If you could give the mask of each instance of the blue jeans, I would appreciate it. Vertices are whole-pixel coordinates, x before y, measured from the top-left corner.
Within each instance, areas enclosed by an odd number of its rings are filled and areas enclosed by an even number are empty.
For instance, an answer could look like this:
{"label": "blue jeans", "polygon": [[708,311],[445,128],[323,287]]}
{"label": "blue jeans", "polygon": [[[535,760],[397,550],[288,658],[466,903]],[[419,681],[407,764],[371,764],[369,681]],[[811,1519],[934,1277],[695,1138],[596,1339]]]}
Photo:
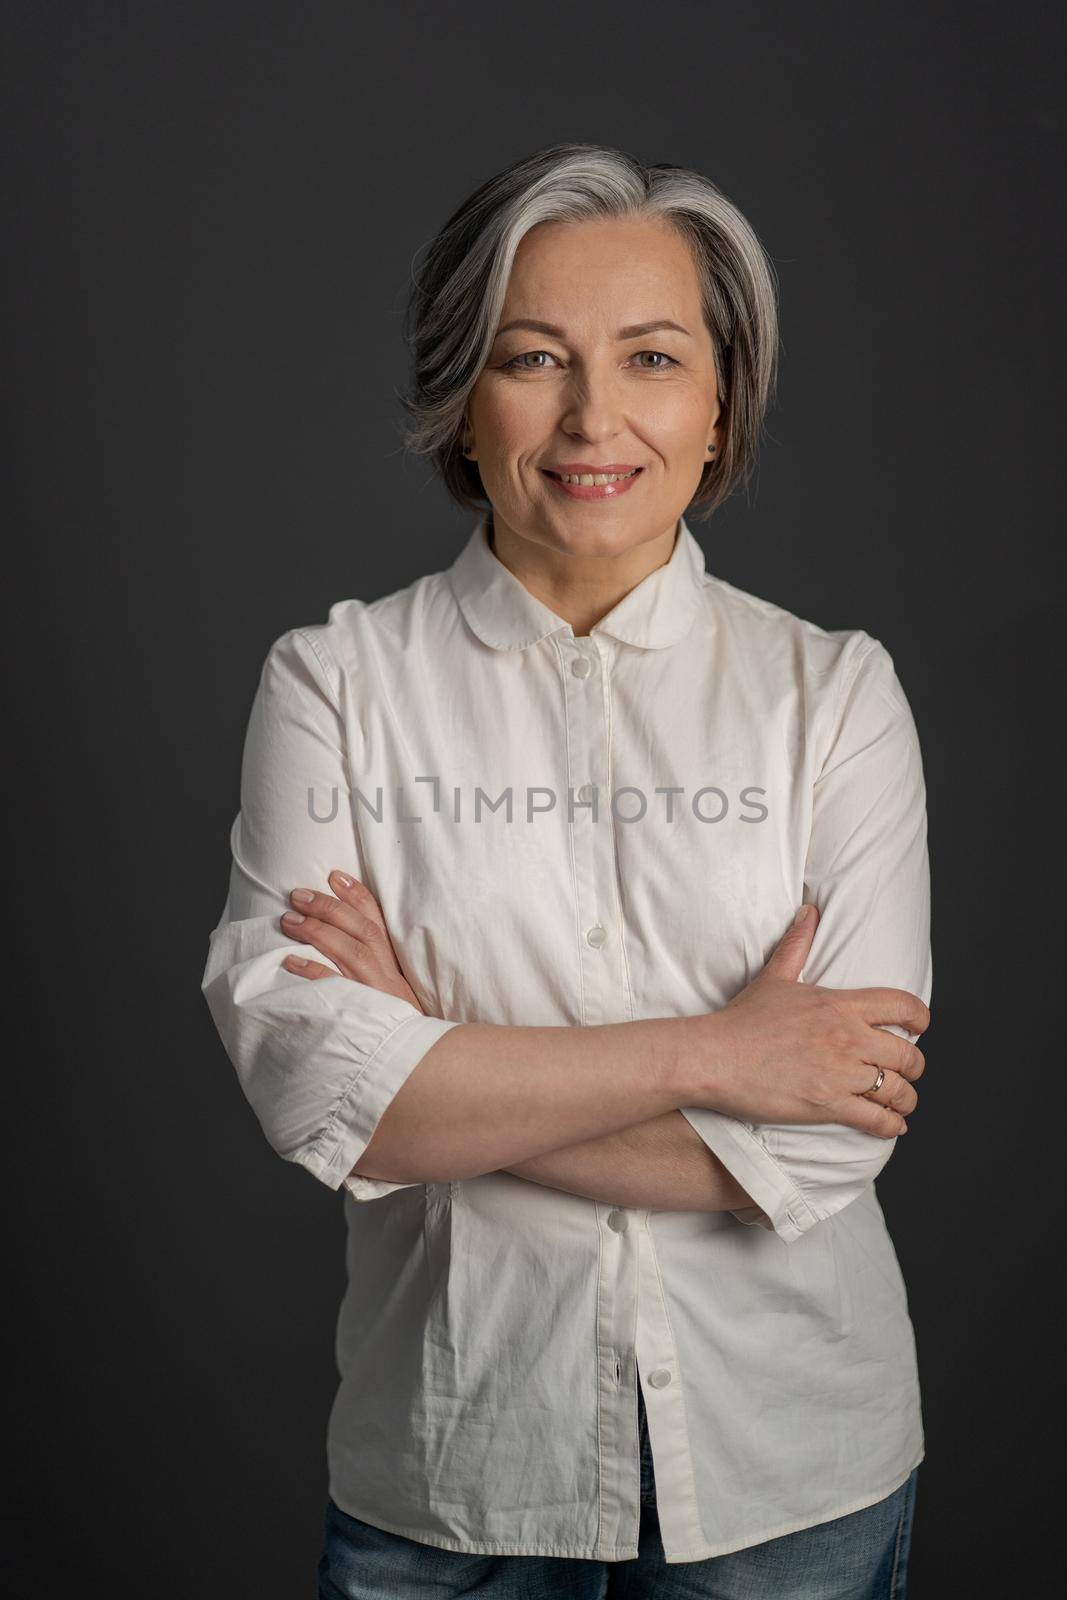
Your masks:
{"label": "blue jeans", "polygon": [[380,1529],[347,1515],[328,1498],[323,1551],[318,1569],[319,1600],[451,1600],[458,1596],[477,1595],[480,1600],[653,1600],[907,1600],[907,1573],[918,1469],[891,1495],[867,1508],[727,1554],[687,1563],[665,1564],[659,1530],[652,1461],[643,1399],[638,1389],[641,1472],[641,1516],[638,1557],[620,1562],[558,1557],[466,1554],[424,1544]]}

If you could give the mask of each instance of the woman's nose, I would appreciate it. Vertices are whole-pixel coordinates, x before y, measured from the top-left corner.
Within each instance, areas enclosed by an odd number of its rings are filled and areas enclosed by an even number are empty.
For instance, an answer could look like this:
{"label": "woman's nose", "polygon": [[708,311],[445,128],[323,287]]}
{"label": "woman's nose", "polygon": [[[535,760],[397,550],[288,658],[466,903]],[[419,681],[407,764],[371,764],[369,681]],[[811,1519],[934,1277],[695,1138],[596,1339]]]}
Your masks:
{"label": "woman's nose", "polygon": [[626,427],[618,383],[608,375],[587,376],[571,385],[565,399],[561,423],[564,431],[572,434],[577,433],[591,442],[607,440],[619,434]]}

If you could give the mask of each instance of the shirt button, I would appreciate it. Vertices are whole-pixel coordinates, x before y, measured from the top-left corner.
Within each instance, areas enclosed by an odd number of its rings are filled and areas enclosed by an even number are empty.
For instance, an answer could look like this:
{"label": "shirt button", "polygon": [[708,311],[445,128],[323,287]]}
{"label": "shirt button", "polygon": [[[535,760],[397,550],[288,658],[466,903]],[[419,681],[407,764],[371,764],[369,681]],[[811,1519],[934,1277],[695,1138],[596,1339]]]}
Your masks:
{"label": "shirt button", "polygon": [[656,1369],[648,1374],[648,1383],[653,1387],[658,1389],[667,1385],[671,1382],[671,1375],[669,1371],[665,1369]]}
{"label": "shirt button", "polygon": [[607,936],[606,931],[601,925],[597,924],[590,928],[587,932],[586,936],[588,944],[594,948],[598,948],[602,947],[606,940]]}
{"label": "shirt button", "polygon": [[610,1227],[618,1233],[623,1233],[627,1231],[628,1225],[628,1218],[624,1213],[614,1208],[609,1214],[607,1220]]}
{"label": "shirt button", "polygon": [[592,801],[593,797],[593,785],[586,783],[581,786],[578,791],[578,800],[584,803],[588,803]]}
{"label": "shirt button", "polygon": [[591,664],[588,658],[584,656],[577,656],[572,663],[572,670],[575,676],[580,678],[584,678],[588,676],[591,670]]}

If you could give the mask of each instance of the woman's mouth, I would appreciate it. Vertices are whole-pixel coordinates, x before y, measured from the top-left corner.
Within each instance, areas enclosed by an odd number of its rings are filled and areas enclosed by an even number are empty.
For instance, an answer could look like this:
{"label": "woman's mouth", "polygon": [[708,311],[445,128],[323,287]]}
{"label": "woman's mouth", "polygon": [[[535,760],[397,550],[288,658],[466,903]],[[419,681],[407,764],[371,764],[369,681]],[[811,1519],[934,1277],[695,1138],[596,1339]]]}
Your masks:
{"label": "woman's mouth", "polygon": [[574,498],[585,500],[598,500],[615,498],[631,489],[642,472],[643,468],[637,467],[625,474],[603,473],[561,474],[542,469],[545,475],[563,492]]}

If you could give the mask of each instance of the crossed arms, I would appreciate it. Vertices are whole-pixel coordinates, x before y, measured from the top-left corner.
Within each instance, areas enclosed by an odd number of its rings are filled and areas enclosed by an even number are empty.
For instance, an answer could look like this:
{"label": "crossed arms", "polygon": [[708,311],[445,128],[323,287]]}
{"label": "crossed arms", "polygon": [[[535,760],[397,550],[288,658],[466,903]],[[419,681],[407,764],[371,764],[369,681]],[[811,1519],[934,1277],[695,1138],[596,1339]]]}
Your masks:
{"label": "crossed arms", "polygon": [[[375,1181],[376,1128],[424,1054],[454,1024],[425,1014],[397,971],[345,975],[338,963],[310,975],[291,947],[306,941],[278,915],[294,883],[330,883],[339,898],[331,863],[352,856],[351,828],[312,821],[301,812],[307,785],[339,791],[342,820],[348,799],[346,738],[340,673],[297,629],[276,642],[265,665],[246,736],[239,815],[231,833],[232,867],[227,904],[212,936],[202,988],[243,1089],[274,1149],[333,1188],[363,1179],[373,1194],[422,1177],[394,1160]],[[620,1107],[610,1060],[600,1103],[566,1125],[587,1134],[579,1143],[549,1138],[516,1138],[499,1124],[483,1144],[496,1158],[473,1170],[503,1169],[543,1184],[619,1205],[667,1209],[745,1210],[788,1241],[851,1201],[881,1169],[904,1122],[883,1107],[909,1112],[915,1100],[861,1099],[873,1075],[861,1069],[844,1098],[882,1124],[829,1115],[834,1126],[797,1126],[823,1119],[795,1116],[790,1106],[739,1110],[712,1100],[648,1095],[632,1073],[629,1110]],[[819,936],[800,985],[841,991],[890,982],[927,1001],[931,980],[924,788],[915,729],[886,651],[863,639],[840,697],[840,717],[814,790],[811,838],[804,874],[805,897],[819,906]],[[868,1018],[911,1037],[928,1025],[919,1011]],[[589,1094],[581,1073],[577,1083],[558,1077],[563,1094]],[[863,1060],[886,1047],[886,1034],[864,1043]],[[524,1120],[521,1074],[511,1110]],[[618,1027],[636,1031],[660,1025],[635,1021]]]}

